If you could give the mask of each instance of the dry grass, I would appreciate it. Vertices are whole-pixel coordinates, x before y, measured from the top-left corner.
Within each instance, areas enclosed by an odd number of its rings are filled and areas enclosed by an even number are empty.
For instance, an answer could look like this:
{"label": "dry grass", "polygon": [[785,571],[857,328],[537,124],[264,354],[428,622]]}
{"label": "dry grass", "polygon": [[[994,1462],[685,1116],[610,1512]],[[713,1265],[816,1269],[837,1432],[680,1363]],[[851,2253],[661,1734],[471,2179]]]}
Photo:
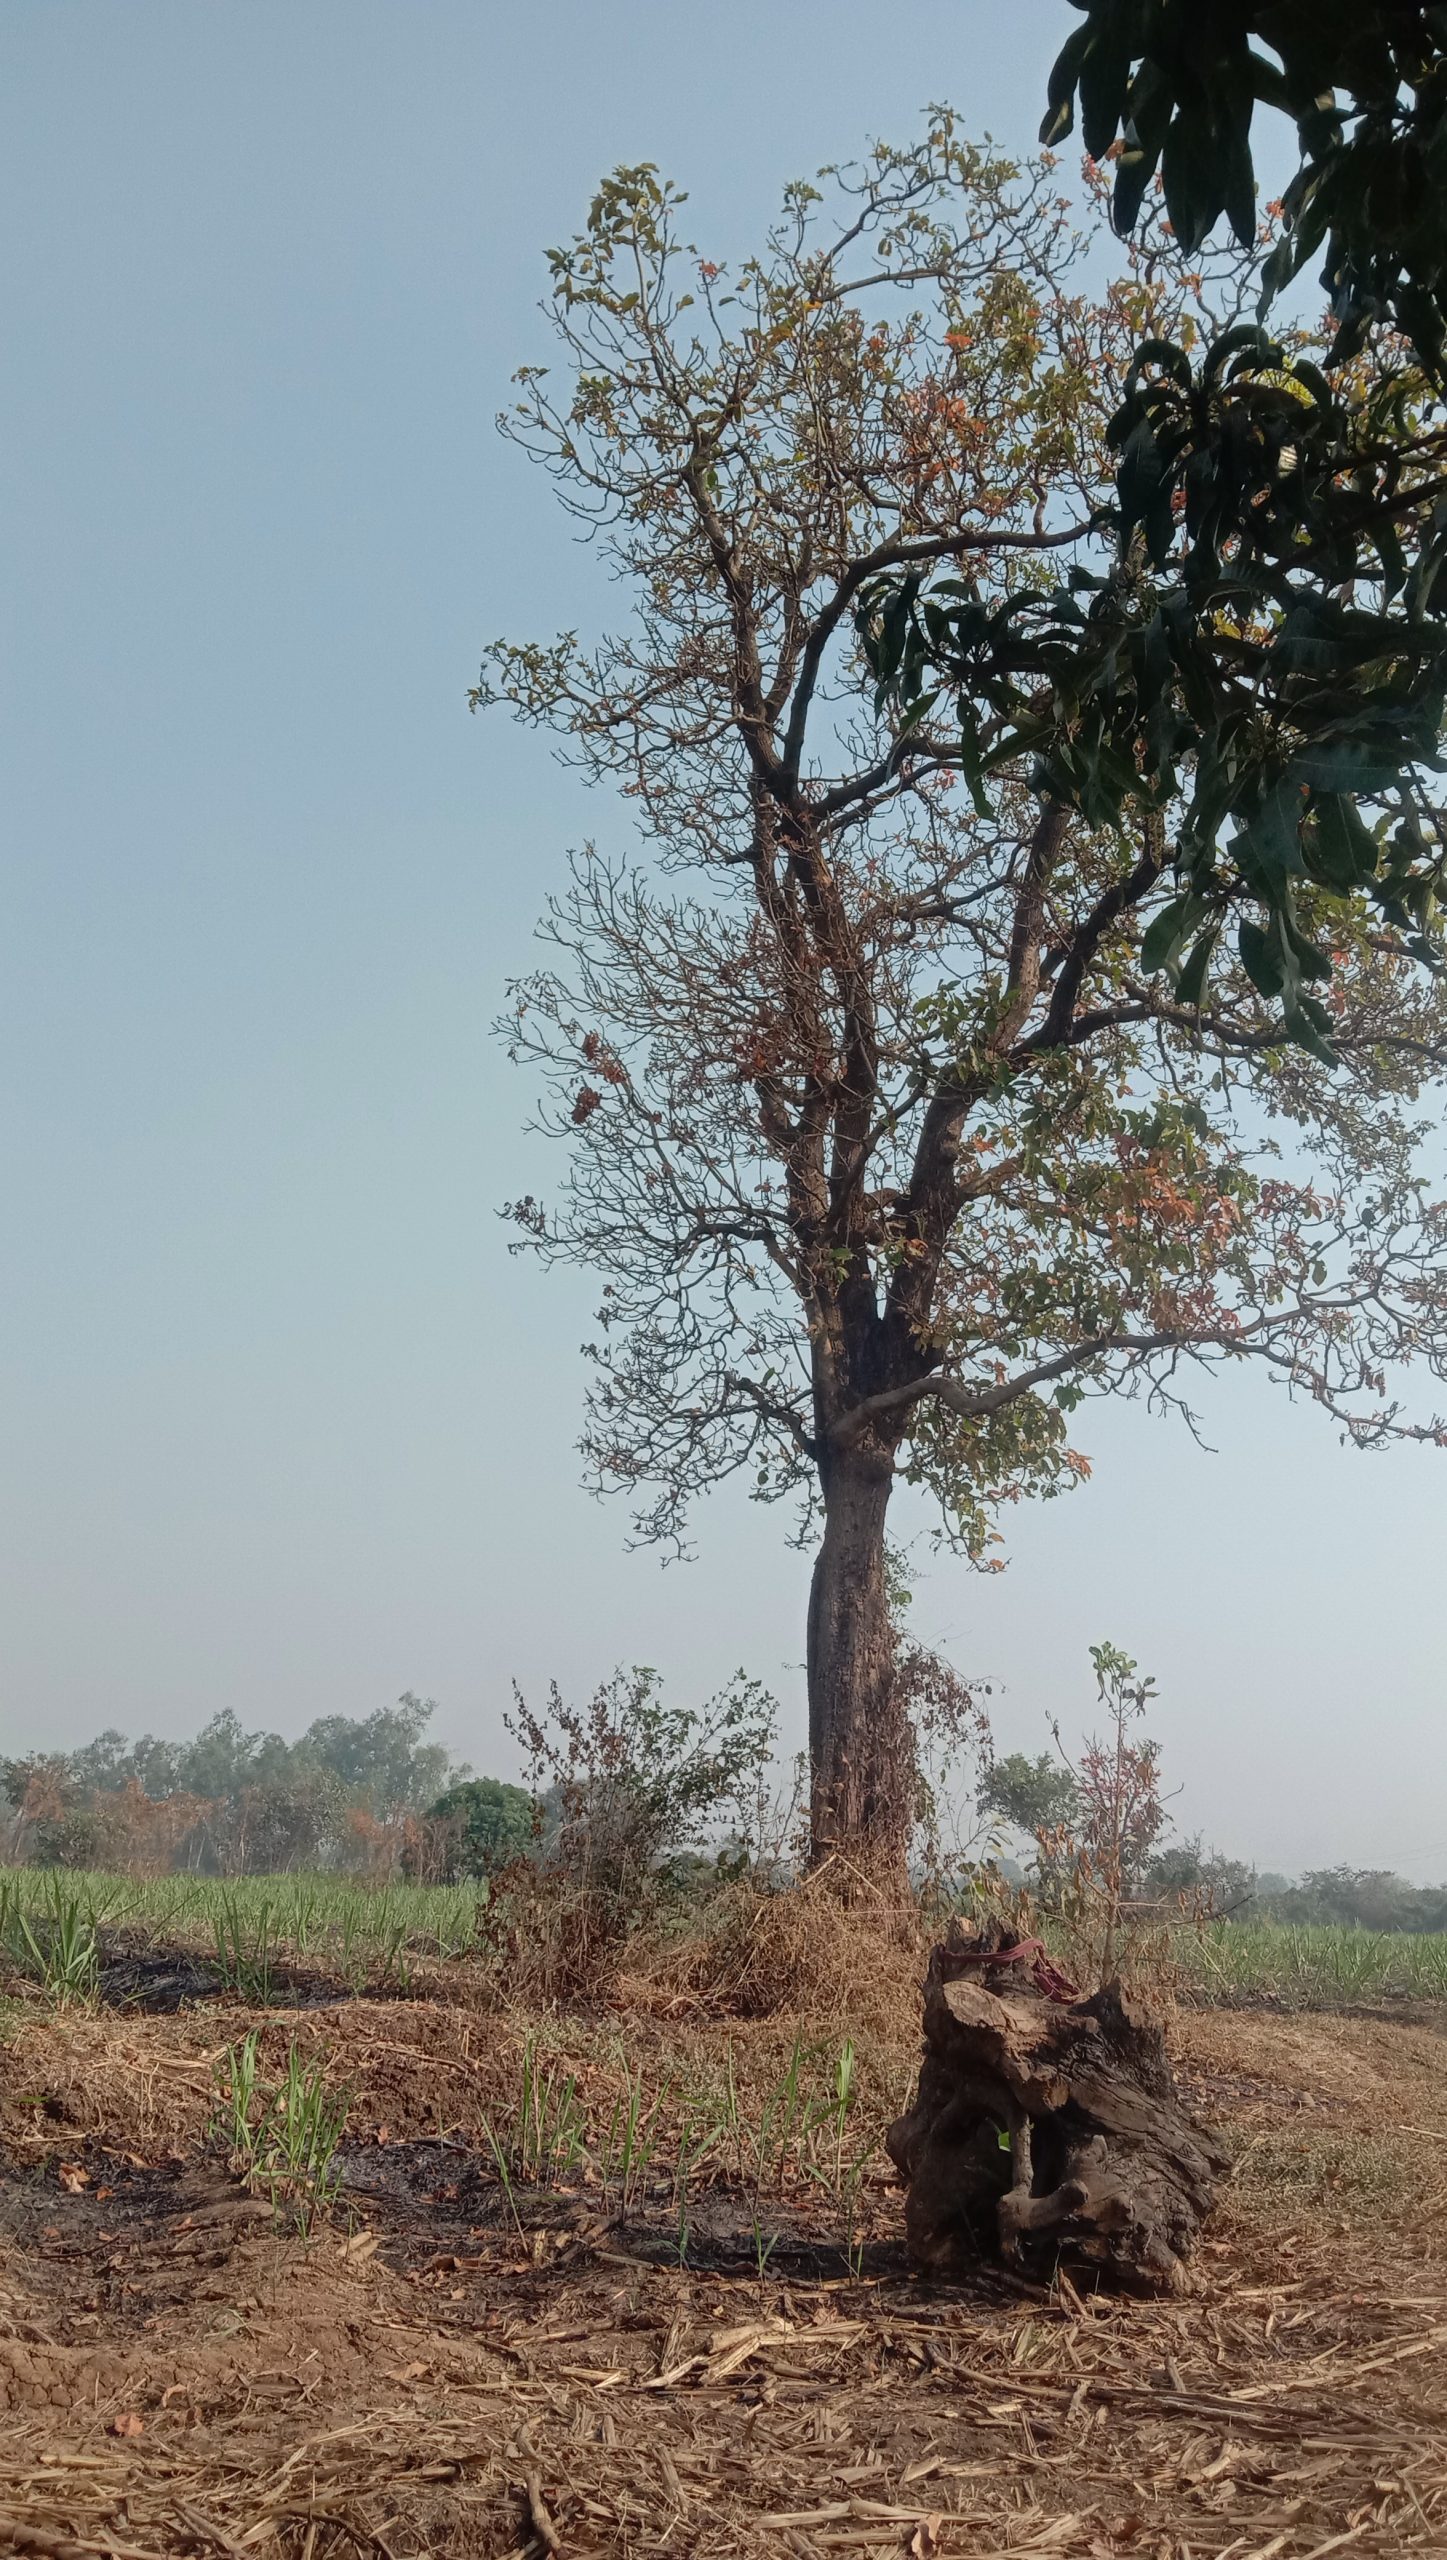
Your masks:
{"label": "dry grass", "polygon": [[685,1931],[633,1949],[624,1987],[634,2000],[653,2000],[669,2010],[748,2019],[789,2018],[872,2026],[897,2035],[901,2010],[907,2015],[921,1977],[927,1942],[916,1913],[868,1896],[846,1911],[831,1891],[826,1870],[790,1891],[764,1894],[746,1881],[718,1893]]}
{"label": "dry grass", "polygon": [[[800,1904],[753,1914],[741,1898],[702,1949],[654,1948],[622,1987],[628,2005],[589,2017],[501,2010],[466,1964],[439,1970],[420,1996],[253,2012],[233,2000],[166,2017],[47,2014],[27,1998],[0,2053],[0,2547],[59,2559],[230,2553],[233,2560],[417,2560],[422,2553],[915,2554],[1152,2555],[1152,2560],[1324,2560],[1325,2553],[1447,2552],[1447,2039],[1437,2026],[1187,2012],[1176,2023],[1178,2065],[1201,2110],[1225,2129],[1237,2163],[1188,2303],[1140,2306],[992,2278],[962,2289],[911,2282],[898,2256],[899,2206],[869,2147],[908,2086],[917,2048],[917,1955],[893,1933]],[[273,2066],[293,2039],[354,2091],[345,2210],[308,2245],[255,2209],[205,2147],[214,2058],[252,2023]],[[575,2090],[582,2145],[566,2174],[505,2193],[483,2136],[490,2123],[511,2146],[525,2069]],[[640,2091],[653,2128],[622,2222],[606,2145],[628,2092]],[[723,2128],[687,2192],[689,2264],[677,2262],[679,2153],[706,2123]],[[839,2177],[820,2115],[848,2041],[854,2078]],[[858,2159],[861,2261],[846,2250],[847,2164]],[[761,2269],[754,2220],[772,2236]]]}

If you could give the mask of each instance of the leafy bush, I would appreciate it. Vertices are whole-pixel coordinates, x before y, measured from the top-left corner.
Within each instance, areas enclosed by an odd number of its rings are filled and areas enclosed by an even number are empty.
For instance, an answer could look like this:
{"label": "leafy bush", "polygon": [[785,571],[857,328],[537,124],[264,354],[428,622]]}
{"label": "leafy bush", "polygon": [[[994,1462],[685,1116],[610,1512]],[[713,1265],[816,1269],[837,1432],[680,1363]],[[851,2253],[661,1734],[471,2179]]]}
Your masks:
{"label": "leafy bush", "polygon": [[671,1878],[679,1863],[724,1826],[741,1827],[753,1808],[759,1776],[773,1758],[779,1709],[772,1695],[742,1672],[701,1709],[665,1706],[657,1671],[637,1666],[616,1671],[581,1709],[567,1704],[554,1682],[543,1715],[535,1714],[517,1689],[509,1729],[521,1746],[535,1794],[551,1796],[556,1813],[545,1857],[594,1889],[634,1907]]}
{"label": "leafy bush", "polygon": [[429,1821],[452,1827],[453,1836],[447,1861],[447,1880],[484,1876],[530,1850],[537,1824],[536,1800],[526,1789],[492,1778],[466,1779],[448,1788],[429,1808]]}
{"label": "leafy bush", "polygon": [[516,1860],[497,1877],[484,1925],[501,1972],[512,1986],[541,1998],[601,1996],[611,1987],[626,1940],[681,1894],[700,1853],[748,1830],[774,1750],[778,1710],[772,1695],[742,1673],[700,1709],[666,1706],[656,1670],[640,1666],[616,1671],[581,1708],[567,1704],[554,1682],[542,1713],[532,1710],[517,1689],[509,1729],[523,1750],[526,1772],[545,1817],[535,1856]]}

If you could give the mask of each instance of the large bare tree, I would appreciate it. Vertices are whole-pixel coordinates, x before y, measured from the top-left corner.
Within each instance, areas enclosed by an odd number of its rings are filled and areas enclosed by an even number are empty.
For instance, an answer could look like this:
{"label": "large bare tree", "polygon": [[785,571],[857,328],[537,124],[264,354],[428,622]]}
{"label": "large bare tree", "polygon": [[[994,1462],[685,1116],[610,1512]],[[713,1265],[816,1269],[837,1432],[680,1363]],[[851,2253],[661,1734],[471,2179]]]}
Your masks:
{"label": "large bare tree", "polygon": [[[521,1243],[603,1274],[585,1452],[593,1481],[633,1492],[640,1536],[682,1545],[691,1499],[739,1470],[762,1500],[802,1492],[818,1540],[807,1626],[815,1852],[899,1864],[909,1820],[911,1748],[886,1591],[885,1521],[900,1479],[932,1491],[948,1538],[988,1563],[1001,1505],[1086,1474],[1067,1416],[1089,1392],[1136,1392],[1186,1411],[1189,1366],[1250,1361],[1333,1414],[1362,1446],[1443,1429],[1403,1414],[1391,1373],[1406,1356],[1447,1367],[1446,1222],[1421,1182],[1421,1102],[1447,1051],[1438,985],[1374,906],[1303,883],[1301,913],[1331,940],[1334,1065],[1285,1044],[1276,1010],[1236,961],[1220,961],[1206,1006],[1142,965],[1141,939],[1175,893],[1170,805],[1106,826],[1048,794],[1024,751],[992,769],[968,700],[913,701],[868,680],[855,619],[882,590],[898,613],[1024,610],[1110,551],[1108,425],[1133,343],[1149,335],[1187,346],[1240,317],[1250,260],[1222,251],[1183,273],[1159,231],[1143,234],[1116,286],[1088,291],[1091,218],[1070,209],[1049,159],[1020,168],[965,143],[942,111],[918,144],[792,189],[763,250],[731,274],[683,240],[679,197],[649,167],[618,171],[550,267],[565,378],[528,370],[505,428],[550,471],[624,601],[612,635],[490,648],[477,696],[561,733],[564,753],[623,792],[641,839],[632,863],[581,852],[541,928],[547,963],[513,989],[511,1047],[542,1076],[543,1122],[567,1150],[559,1199],[515,1203]],[[1054,718],[1054,771],[1069,751],[1069,713]],[[923,601],[897,583],[901,569],[936,580]]]}

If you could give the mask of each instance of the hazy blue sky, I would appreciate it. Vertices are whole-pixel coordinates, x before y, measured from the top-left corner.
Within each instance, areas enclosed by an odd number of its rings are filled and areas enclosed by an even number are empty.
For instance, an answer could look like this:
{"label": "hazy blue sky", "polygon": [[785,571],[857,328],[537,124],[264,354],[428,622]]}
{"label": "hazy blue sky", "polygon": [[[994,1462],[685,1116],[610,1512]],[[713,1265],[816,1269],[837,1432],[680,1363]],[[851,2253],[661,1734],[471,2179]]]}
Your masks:
{"label": "hazy blue sky", "polygon": [[[932,96],[1008,143],[1028,143],[1064,0],[774,0],[544,1],[529,11],[464,0],[11,0],[0,15],[0,190],[4,194],[5,840],[0,1036],[5,1046],[1,1740],[15,1748],[75,1742],[105,1722],[178,1734],[223,1705],[286,1730],[416,1688],[439,1697],[443,1738],[482,1766],[508,1766],[498,1720],[508,1681],[588,1683],[619,1659],[657,1662],[681,1691],[715,1684],[739,1661],[780,1687],[798,1731],[805,1567],[774,1515],[722,1494],[700,1520],[700,1562],[672,1570],[624,1551],[625,1516],[578,1493],[574,1455],[589,1288],[509,1260],[495,1205],[551,1170],[521,1129],[528,1096],[487,1026],[570,841],[626,842],[625,817],[557,771],[544,743],[465,710],[483,640],[590,618],[599,595],[538,480],[491,429],[514,365],[542,354],[542,248],[574,228],[596,177],[619,159],[655,159],[689,188],[699,244],[730,253],[754,239],[786,178],[912,124]],[[1001,1742],[1041,1747],[1047,1712],[1077,1728],[1090,1703],[1085,1646],[1109,1634],[1155,1670],[1181,1816],[1236,1850],[1288,1867],[1342,1857],[1447,1873],[1447,1748],[1439,1628],[1447,1459],[1352,1457],[1319,1419],[1244,1381],[1208,1400],[1214,1457],[1136,1409],[1089,1416],[1094,1484],[1011,1524],[1011,1569],[993,1582],[922,1557],[919,1617],[963,1667],[1002,1682]]]}

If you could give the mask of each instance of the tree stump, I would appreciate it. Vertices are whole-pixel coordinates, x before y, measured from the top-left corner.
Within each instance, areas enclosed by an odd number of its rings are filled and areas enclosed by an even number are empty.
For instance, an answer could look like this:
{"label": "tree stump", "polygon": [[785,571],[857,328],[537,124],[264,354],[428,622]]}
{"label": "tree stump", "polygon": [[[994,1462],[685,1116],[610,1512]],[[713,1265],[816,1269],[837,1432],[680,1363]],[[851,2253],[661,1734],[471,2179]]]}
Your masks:
{"label": "tree stump", "polygon": [[907,2185],[906,2234],[911,2261],[919,2271],[952,2276],[993,2257],[1045,2279],[1064,2261],[1142,2295],[1189,2291],[1187,2260],[1227,2161],[1213,2137],[1188,2114],[1174,2087],[1160,2026],[1127,1999],[1117,1981],[1083,1999],[1053,1965],[1040,1943],[990,1925],[973,1939],[956,1927],[931,1954],[924,1989],[924,2055],[914,2105],[886,2134],[886,2148]]}

